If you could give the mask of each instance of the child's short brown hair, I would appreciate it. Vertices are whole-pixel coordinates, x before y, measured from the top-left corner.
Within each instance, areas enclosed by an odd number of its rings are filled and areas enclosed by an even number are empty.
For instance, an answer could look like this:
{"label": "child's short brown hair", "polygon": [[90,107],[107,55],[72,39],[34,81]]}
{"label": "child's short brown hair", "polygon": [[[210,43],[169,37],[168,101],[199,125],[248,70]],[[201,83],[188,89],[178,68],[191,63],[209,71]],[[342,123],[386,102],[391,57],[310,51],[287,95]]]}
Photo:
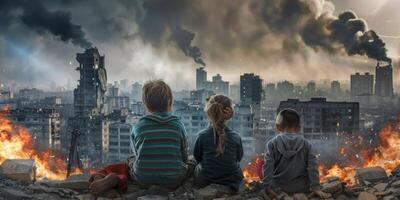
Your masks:
{"label": "child's short brown hair", "polygon": [[284,109],[280,111],[277,116],[276,123],[278,125],[283,129],[286,128],[299,128],[301,127],[300,120],[301,122],[300,116],[296,110],[292,109]]}
{"label": "child's short brown hair", "polygon": [[148,82],[143,86],[142,91],[142,99],[144,103],[149,111],[154,112],[163,112],[167,111],[168,106],[172,103],[172,92],[170,88],[164,81],[160,80],[154,80]]}

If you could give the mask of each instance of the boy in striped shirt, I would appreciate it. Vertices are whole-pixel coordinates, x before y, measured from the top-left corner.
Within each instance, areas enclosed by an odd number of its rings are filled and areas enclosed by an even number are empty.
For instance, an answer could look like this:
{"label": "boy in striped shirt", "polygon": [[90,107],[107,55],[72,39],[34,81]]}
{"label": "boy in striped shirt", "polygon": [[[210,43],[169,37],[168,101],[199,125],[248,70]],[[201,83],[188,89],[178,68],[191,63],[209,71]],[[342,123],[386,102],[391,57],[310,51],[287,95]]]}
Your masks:
{"label": "boy in striped shirt", "polygon": [[135,126],[132,133],[132,141],[136,157],[136,161],[130,163],[131,170],[131,174],[137,182],[143,185],[154,185],[167,186],[172,188],[178,186],[186,179],[188,172],[188,167],[186,163],[188,160],[188,153],[186,132],[182,123],[177,117],[171,114],[172,110],[172,105],[173,99],[170,87],[164,82],[160,80],[147,82],[143,87],[142,94],[142,99],[149,114],[143,117]]}
{"label": "boy in striped shirt", "polygon": [[115,197],[116,192],[120,192],[126,190],[128,180],[132,179],[141,186],[146,188],[152,185],[162,186],[167,188],[174,189],[181,185],[192,173],[195,165],[194,161],[188,161],[188,150],[186,132],[182,123],[177,117],[171,114],[173,101],[172,92],[169,86],[161,80],[147,82],[143,87],[142,92],[142,99],[149,114],[141,118],[133,129],[131,137],[132,146],[135,157],[126,163],[120,163],[108,166],[92,175],[89,188],[92,194],[99,196]]}

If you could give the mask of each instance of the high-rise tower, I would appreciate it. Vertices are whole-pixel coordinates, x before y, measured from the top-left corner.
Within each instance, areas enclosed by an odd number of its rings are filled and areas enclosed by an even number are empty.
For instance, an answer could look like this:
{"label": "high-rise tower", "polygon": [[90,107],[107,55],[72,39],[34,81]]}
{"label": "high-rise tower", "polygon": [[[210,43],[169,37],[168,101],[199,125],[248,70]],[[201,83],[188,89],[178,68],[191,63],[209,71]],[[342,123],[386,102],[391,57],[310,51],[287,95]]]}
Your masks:
{"label": "high-rise tower", "polygon": [[389,97],[393,96],[393,70],[392,66],[390,62],[378,61],[376,68],[375,93],[375,95],[383,97]]}

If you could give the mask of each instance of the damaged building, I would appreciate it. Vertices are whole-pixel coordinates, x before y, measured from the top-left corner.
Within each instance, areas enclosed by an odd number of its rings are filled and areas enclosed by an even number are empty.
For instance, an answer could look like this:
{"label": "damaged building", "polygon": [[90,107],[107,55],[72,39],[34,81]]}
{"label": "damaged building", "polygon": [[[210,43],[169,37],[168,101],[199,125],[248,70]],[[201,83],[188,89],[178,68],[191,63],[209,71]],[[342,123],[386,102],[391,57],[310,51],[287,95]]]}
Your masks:
{"label": "damaged building", "polygon": [[60,143],[60,131],[61,133],[60,125],[61,121],[60,119],[60,115],[56,109],[48,108],[19,108],[10,110],[9,116],[11,120],[17,124],[22,125],[31,133],[35,143],[34,145],[43,148],[48,148],[59,149],[61,144]]}
{"label": "damaged building", "polygon": [[102,154],[102,141],[103,135],[108,135],[108,128],[109,124],[103,114],[103,109],[105,101],[105,95],[107,88],[107,78],[105,66],[105,56],[101,56],[97,48],[89,48],[91,49],[86,49],[84,53],[78,53],[76,59],[79,63],[79,66],[75,69],[80,72],[80,77],[78,85],[74,92],[74,108],[75,116],[70,121],[70,127],[79,133],[73,133],[78,135],[77,144],[78,152],[81,154],[80,157],[86,165],[90,165],[101,160]]}

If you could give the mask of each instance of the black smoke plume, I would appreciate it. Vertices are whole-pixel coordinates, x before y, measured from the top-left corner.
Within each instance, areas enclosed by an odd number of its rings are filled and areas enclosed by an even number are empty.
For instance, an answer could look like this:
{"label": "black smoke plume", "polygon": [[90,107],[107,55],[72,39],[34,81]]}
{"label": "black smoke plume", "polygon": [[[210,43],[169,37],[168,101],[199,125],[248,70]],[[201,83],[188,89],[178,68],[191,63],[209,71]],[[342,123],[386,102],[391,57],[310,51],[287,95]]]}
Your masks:
{"label": "black smoke plume", "polygon": [[342,13],[337,17],[332,15],[333,9],[329,10],[323,10],[328,3],[317,0],[261,0],[255,10],[256,15],[259,14],[269,29],[276,34],[280,34],[290,38],[294,35],[299,34],[303,40],[305,44],[315,49],[321,49],[331,53],[336,53],[343,50],[349,55],[365,55],[371,58],[390,62],[390,58],[386,55],[387,50],[383,41],[376,32],[372,30],[368,30],[368,26],[364,20],[357,17],[355,13],[351,11],[346,11]]}
{"label": "black smoke plume", "polygon": [[[39,34],[51,33],[57,38],[64,42],[70,42],[83,48],[89,48],[92,44],[86,39],[85,34],[82,29],[80,25],[72,24],[71,18],[71,14],[68,12],[58,10],[52,11],[48,10],[43,4],[42,1],[34,0],[4,0],[0,5],[0,13],[7,14],[9,20],[16,20],[21,22],[28,27],[35,31]],[[13,15],[9,13],[13,13],[12,12],[17,9],[21,9],[23,11],[18,16],[9,17]]]}
{"label": "black smoke plume", "polygon": [[186,4],[187,4],[186,0],[172,0],[168,1],[162,0],[147,0],[142,2],[137,7],[141,9],[138,12],[140,20],[138,24],[139,26],[139,33],[144,40],[153,44],[154,45],[160,45],[164,37],[167,37],[175,43],[181,51],[183,51],[185,55],[193,58],[195,62],[204,66],[206,65],[201,56],[202,55],[200,49],[196,46],[192,46],[192,42],[195,36],[195,34],[183,28],[182,28],[180,20]]}
{"label": "black smoke plume", "polygon": [[[329,51],[335,51],[338,42],[343,47],[348,55],[366,55],[370,58],[383,61],[391,62],[391,59],[387,57],[385,44],[375,31],[369,30],[365,21],[357,17],[356,14],[351,11],[345,11],[339,15],[337,19],[325,18],[322,16],[315,20],[310,20],[309,24],[304,28],[302,35],[306,44],[314,47],[318,46]],[[310,39],[314,37],[314,40]]]}

